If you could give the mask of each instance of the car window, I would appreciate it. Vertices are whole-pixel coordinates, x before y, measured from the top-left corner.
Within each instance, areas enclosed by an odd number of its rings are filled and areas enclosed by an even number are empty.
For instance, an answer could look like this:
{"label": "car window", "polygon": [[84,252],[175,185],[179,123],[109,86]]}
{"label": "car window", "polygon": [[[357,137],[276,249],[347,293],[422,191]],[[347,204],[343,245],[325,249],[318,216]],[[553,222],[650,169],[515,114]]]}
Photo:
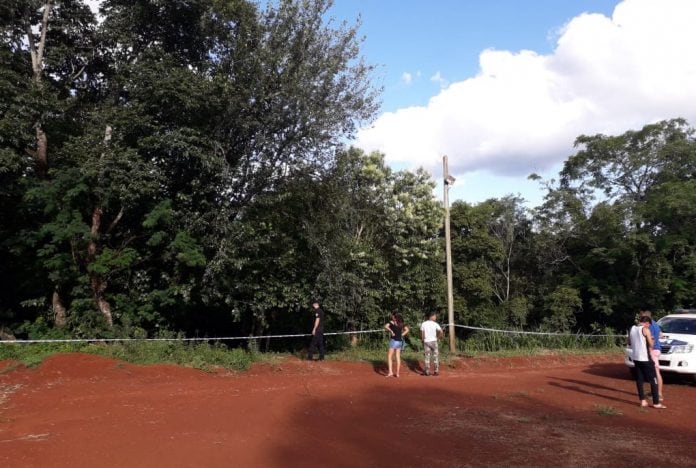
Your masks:
{"label": "car window", "polygon": [[696,319],[691,318],[669,317],[664,317],[657,322],[664,333],[670,333],[687,334],[696,335]]}

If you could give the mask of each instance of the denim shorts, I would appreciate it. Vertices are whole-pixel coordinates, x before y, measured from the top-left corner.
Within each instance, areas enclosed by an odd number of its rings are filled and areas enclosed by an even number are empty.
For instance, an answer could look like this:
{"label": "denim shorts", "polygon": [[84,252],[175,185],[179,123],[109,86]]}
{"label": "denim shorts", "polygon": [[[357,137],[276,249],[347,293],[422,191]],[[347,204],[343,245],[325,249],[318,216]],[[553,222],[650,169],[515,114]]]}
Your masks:
{"label": "denim shorts", "polygon": [[389,342],[389,348],[392,349],[402,349],[403,347],[403,341],[399,340],[390,339]]}

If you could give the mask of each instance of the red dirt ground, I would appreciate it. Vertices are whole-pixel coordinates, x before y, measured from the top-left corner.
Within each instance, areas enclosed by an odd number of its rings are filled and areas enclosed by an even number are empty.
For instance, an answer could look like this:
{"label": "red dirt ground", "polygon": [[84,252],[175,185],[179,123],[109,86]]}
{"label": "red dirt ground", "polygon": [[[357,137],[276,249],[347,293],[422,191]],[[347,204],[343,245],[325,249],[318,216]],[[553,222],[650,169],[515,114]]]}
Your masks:
{"label": "red dirt ground", "polygon": [[245,373],[210,373],[172,366],[138,366],[91,355],[69,354],[53,356],[35,370],[0,361],[0,467],[50,467],[253,467],[564,466],[696,466],[696,386],[672,381],[665,388],[667,410],[639,410],[635,387],[618,355],[606,356],[461,359],[437,377],[422,377],[416,362],[402,370],[401,379],[382,377],[382,366],[332,361],[310,363],[289,359],[277,365],[257,365]]}

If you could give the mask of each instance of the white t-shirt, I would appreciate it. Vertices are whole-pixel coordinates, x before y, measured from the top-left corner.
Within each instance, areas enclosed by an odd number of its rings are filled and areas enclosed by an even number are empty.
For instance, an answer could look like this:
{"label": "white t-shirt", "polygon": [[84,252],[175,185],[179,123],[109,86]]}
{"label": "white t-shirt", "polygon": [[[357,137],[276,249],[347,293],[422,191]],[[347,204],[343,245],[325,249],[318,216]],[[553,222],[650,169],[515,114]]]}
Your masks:
{"label": "white t-shirt", "polygon": [[420,329],[423,333],[424,337],[424,342],[433,342],[437,341],[437,332],[442,330],[439,324],[431,320],[427,320],[422,323]]}
{"label": "white t-shirt", "polygon": [[639,325],[634,325],[630,331],[630,339],[633,361],[640,361],[645,362],[650,361],[649,352],[645,335],[642,334],[643,326]]}

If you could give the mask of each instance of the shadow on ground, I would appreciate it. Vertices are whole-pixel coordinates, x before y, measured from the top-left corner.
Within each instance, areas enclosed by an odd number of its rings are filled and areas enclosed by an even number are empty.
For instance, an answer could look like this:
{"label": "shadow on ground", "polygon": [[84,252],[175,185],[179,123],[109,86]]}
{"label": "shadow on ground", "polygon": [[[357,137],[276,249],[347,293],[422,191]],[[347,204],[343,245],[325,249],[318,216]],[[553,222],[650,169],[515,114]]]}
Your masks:
{"label": "shadow on ground", "polygon": [[[634,380],[629,370],[625,364],[621,363],[597,363],[589,365],[583,372],[593,375],[617,380],[632,381]],[[679,385],[692,386],[696,386],[696,380],[692,376],[673,373],[663,371],[662,373],[665,383]]]}
{"label": "shadow on ground", "polygon": [[[460,380],[447,381],[447,377],[438,379],[387,380],[349,395],[309,395],[305,402],[290,412],[289,419],[280,423],[289,429],[285,438],[272,449],[273,466],[394,467],[425,466],[604,466],[632,466],[638,458],[644,465],[661,464],[668,460],[676,465],[687,464],[696,457],[696,447],[686,441],[696,438],[696,431],[690,428],[674,439],[675,428],[662,428],[657,420],[649,422],[654,435],[650,444],[637,443],[645,438],[645,424],[640,413],[609,419],[591,408],[579,410],[571,405],[577,392],[598,395],[606,399],[610,387],[586,385],[582,382],[566,381],[549,382],[556,390],[569,392],[553,401],[547,395],[516,392],[505,395],[478,395],[467,391],[464,384],[460,389],[443,389],[441,384],[464,383]],[[625,392],[617,391],[608,399],[623,403],[633,402]],[[653,450],[657,443],[661,451]]]}
{"label": "shadow on ground", "polygon": [[[404,369],[406,369],[411,372],[418,374],[423,374],[423,369],[420,363],[417,359],[409,358],[402,358],[402,373]],[[371,360],[370,362],[373,368],[374,372],[380,375],[386,376],[388,373],[388,366],[386,360]]]}

